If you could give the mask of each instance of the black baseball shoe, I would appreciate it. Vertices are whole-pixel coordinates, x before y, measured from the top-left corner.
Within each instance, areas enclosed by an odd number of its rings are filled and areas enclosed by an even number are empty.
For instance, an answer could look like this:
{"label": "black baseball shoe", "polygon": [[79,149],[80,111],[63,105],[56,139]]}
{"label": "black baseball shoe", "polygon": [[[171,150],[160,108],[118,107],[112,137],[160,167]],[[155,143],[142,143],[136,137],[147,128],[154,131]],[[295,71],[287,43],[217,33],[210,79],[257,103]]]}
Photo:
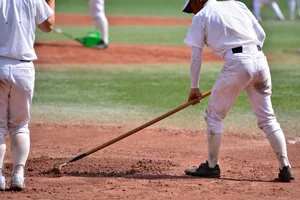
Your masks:
{"label": "black baseball shoe", "polygon": [[282,182],[291,182],[289,181],[294,180],[294,173],[291,167],[289,166],[284,166],[283,169],[280,170],[279,168],[278,180]]}
{"label": "black baseball shoe", "polygon": [[205,163],[199,164],[201,165],[197,168],[187,169],[185,171],[186,175],[196,176],[210,178],[220,178],[220,170],[219,165],[217,165],[213,168],[210,168],[207,160]]}
{"label": "black baseball shoe", "polygon": [[108,44],[107,44],[101,39],[98,44],[93,46],[93,48],[100,49],[107,49],[108,48]]}

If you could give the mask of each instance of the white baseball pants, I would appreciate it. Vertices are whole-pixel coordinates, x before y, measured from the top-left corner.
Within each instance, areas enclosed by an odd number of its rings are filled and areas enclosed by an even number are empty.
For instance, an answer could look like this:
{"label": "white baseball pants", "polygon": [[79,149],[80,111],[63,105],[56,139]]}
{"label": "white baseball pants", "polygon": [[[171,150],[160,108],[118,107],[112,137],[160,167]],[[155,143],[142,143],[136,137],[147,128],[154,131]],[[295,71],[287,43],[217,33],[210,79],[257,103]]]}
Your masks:
{"label": "white baseball pants", "polygon": [[233,54],[231,50],[229,50],[225,57],[225,63],[213,88],[206,113],[207,131],[209,133],[223,133],[222,122],[230,108],[231,108],[241,91],[245,90],[252,107],[254,113],[257,119],[258,127],[262,129],[268,135],[277,130],[281,129],[273,110],[271,100],[271,78],[268,63],[262,51],[258,51],[257,47],[255,45],[251,46],[243,46],[243,53],[239,53]]}
{"label": "white baseball pants", "polygon": [[20,133],[29,133],[28,124],[30,120],[30,110],[34,91],[35,71],[34,66],[32,62],[22,62],[18,60],[3,58],[0,57],[0,136],[5,136],[9,132],[11,136]]}

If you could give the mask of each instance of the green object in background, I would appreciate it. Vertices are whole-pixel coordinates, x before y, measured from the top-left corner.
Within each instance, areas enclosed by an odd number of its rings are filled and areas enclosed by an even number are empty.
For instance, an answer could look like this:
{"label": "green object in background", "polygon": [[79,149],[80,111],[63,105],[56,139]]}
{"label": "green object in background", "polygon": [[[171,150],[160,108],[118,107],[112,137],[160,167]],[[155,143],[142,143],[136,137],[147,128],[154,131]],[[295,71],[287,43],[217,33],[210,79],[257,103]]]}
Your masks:
{"label": "green object in background", "polygon": [[83,37],[78,37],[74,36],[71,34],[67,33],[61,29],[60,28],[56,28],[55,31],[56,33],[61,34],[78,42],[82,44],[87,47],[92,47],[99,44],[102,39],[100,32],[96,30],[90,31],[88,32],[87,36]]}
{"label": "green object in background", "polygon": [[84,46],[88,47],[92,47],[96,45],[100,42],[102,38],[100,32],[98,31],[92,31],[88,32],[87,36],[80,38],[79,38],[82,42]]}

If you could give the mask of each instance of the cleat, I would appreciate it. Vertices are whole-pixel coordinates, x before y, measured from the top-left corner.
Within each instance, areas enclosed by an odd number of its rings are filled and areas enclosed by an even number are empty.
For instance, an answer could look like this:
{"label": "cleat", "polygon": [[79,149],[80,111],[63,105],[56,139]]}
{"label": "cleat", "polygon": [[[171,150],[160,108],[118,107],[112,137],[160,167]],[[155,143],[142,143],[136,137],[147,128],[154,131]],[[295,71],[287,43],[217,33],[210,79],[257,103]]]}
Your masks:
{"label": "cleat", "polygon": [[107,49],[108,48],[108,44],[106,44],[103,40],[99,40],[101,41],[96,45],[92,46],[93,48],[100,49]]}
{"label": "cleat", "polygon": [[24,176],[20,174],[14,174],[11,178],[11,183],[10,188],[11,190],[15,190],[19,191],[24,189],[25,187],[24,180]]}
{"label": "cleat", "polygon": [[294,173],[291,167],[289,166],[284,166],[283,169],[279,170],[278,179],[279,181],[284,182],[291,182],[289,181],[294,180]]}
{"label": "cleat", "polygon": [[201,164],[198,168],[186,169],[185,171],[186,175],[196,176],[210,178],[220,178],[220,170],[219,165],[217,165],[213,168],[210,168],[208,164],[208,161],[205,161],[207,162]]}

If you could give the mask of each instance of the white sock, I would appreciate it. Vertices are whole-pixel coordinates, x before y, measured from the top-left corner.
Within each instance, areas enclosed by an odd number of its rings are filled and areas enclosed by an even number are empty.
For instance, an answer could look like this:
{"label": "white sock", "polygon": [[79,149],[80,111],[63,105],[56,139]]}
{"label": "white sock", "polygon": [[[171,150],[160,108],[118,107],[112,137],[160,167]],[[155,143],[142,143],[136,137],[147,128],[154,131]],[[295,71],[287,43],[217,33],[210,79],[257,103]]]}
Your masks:
{"label": "white sock", "polygon": [[5,161],[6,145],[5,138],[0,136],[0,176],[4,176],[4,165]]}
{"label": "white sock", "polygon": [[268,139],[276,155],[279,162],[279,168],[281,169],[285,166],[290,166],[288,159],[286,146],[286,142],[285,137],[282,131],[283,130],[278,130],[268,135]]}
{"label": "white sock", "polygon": [[284,17],[277,3],[276,2],[272,2],[271,5],[271,6],[279,19],[283,20],[284,18]]}
{"label": "white sock", "polygon": [[24,169],[28,156],[30,149],[30,137],[28,133],[21,133],[14,135],[11,139],[11,148],[13,164],[13,173],[11,174],[23,174],[24,176]]}
{"label": "white sock", "polygon": [[223,134],[221,133],[208,133],[207,135],[207,139],[208,157],[209,168],[213,168],[218,164],[218,160],[220,152],[222,140]]}

